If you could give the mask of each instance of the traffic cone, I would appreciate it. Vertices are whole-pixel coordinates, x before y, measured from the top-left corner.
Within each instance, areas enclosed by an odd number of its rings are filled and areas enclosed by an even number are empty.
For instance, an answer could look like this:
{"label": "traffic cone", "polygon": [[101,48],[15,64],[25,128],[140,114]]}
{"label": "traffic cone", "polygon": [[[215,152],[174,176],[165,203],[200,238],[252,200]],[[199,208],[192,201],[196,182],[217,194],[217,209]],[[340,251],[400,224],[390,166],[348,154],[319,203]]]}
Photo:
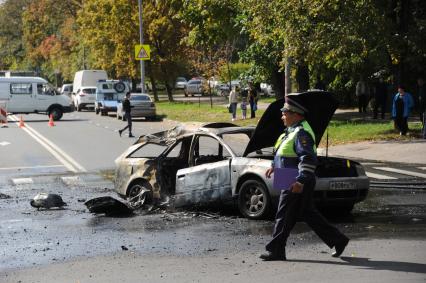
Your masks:
{"label": "traffic cone", "polygon": [[20,116],[19,126],[18,124],[19,128],[21,128],[25,127],[25,126],[22,116]]}
{"label": "traffic cone", "polygon": [[48,126],[51,127],[55,126],[53,118],[53,116],[54,115],[50,114],[49,123],[48,121]]}
{"label": "traffic cone", "polygon": [[8,128],[8,124],[7,117],[5,120],[1,120],[1,124],[0,122],[1,126],[0,127],[3,128]]}

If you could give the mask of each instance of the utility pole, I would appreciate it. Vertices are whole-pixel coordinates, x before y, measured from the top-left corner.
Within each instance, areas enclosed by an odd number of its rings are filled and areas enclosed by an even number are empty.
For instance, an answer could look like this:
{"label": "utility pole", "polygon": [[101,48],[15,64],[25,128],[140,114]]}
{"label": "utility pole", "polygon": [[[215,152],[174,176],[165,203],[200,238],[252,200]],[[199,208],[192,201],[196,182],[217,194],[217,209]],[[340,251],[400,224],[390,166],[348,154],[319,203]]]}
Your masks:
{"label": "utility pole", "polygon": [[[140,41],[141,46],[143,43],[143,29],[142,10],[142,0],[138,0],[139,10],[139,23]],[[145,69],[144,60],[140,60],[141,68],[141,92],[144,93],[145,93]]]}

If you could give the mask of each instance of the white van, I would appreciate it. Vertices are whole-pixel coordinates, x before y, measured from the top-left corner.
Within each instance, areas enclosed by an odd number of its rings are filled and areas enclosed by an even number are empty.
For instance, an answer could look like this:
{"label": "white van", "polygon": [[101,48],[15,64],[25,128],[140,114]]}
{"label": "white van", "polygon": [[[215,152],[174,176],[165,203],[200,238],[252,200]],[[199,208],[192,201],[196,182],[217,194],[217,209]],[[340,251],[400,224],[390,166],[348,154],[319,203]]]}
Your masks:
{"label": "white van", "polygon": [[58,93],[57,90],[44,79],[39,77],[0,77],[0,101],[6,101],[7,112],[15,114],[20,113],[45,113],[49,116],[52,114],[54,120],[60,120],[65,112],[66,113],[74,111],[70,97]]}
{"label": "white van", "polygon": [[107,75],[106,71],[102,70],[81,70],[76,72],[74,77],[72,98],[75,108],[79,111],[84,108],[93,108],[95,101],[95,91],[98,81],[103,80],[107,80]]}

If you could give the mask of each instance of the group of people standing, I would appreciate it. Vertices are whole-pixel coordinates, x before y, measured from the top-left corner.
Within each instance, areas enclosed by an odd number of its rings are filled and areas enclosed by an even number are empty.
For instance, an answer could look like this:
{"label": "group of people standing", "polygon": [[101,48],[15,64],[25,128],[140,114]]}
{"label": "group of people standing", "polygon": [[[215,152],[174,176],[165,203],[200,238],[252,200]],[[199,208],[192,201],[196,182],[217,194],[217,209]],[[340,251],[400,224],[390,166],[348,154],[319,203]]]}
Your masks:
{"label": "group of people standing", "polygon": [[[424,81],[422,77],[417,80],[417,85],[416,98],[410,93],[406,91],[405,86],[399,85],[397,89],[397,93],[393,95],[391,109],[391,116],[394,121],[395,127],[400,133],[400,135],[406,135],[408,131],[408,118],[412,110],[416,107],[420,117],[419,118],[423,125],[422,136],[426,138],[425,120],[426,99],[426,95],[424,87]],[[355,92],[358,102],[358,107],[359,113],[367,113],[367,108],[370,98],[374,98],[373,103],[373,118],[378,119],[379,109],[380,108],[381,119],[384,119],[387,108],[388,93],[390,92],[390,88],[382,78],[371,87],[362,76],[357,83]]]}
{"label": "group of people standing", "polygon": [[249,90],[241,92],[238,86],[233,86],[233,87],[229,95],[229,111],[232,115],[231,121],[235,121],[237,119],[237,115],[238,103],[241,96],[241,101],[240,106],[242,113],[242,119],[247,119],[247,110],[248,104],[250,107],[250,118],[255,118],[255,113],[257,110],[258,93],[254,86],[250,83],[248,89]]}

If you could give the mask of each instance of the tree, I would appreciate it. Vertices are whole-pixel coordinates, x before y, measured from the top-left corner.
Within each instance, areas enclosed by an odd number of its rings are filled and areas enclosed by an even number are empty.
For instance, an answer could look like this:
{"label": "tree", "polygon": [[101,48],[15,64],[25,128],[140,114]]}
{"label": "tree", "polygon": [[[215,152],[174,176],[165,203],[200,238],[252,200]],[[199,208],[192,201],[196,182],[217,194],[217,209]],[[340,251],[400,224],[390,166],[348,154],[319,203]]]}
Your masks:
{"label": "tree", "polygon": [[[236,57],[239,47],[244,44],[245,38],[237,24],[239,12],[238,0],[199,0],[195,1],[184,1],[182,12],[180,16],[185,23],[189,26],[189,32],[185,39],[185,43],[193,50],[192,53],[198,56],[191,56],[191,62],[197,75],[202,75],[208,78],[218,75],[220,69],[223,64],[229,65],[233,60],[238,61]],[[229,72],[229,81],[233,79]]]}
{"label": "tree", "polygon": [[72,66],[75,58],[73,55],[73,48],[76,44],[75,35],[75,20],[76,13],[80,6],[80,2],[75,0],[66,0],[58,2],[53,0],[38,0],[32,2],[25,11],[22,16],[23,24],[23,40],[25,45],[27,62],[43,75],[51,79],[57,73],[61,73],[68,82],[72,79],[74,72]]}
{"label": "tree", "polygon": [[0,69],[16,69],[23,67],[26,55],[23,40],[22,42],[23,32],[22,15],[32,1],[30,0],[5,0],[0,6]]}

